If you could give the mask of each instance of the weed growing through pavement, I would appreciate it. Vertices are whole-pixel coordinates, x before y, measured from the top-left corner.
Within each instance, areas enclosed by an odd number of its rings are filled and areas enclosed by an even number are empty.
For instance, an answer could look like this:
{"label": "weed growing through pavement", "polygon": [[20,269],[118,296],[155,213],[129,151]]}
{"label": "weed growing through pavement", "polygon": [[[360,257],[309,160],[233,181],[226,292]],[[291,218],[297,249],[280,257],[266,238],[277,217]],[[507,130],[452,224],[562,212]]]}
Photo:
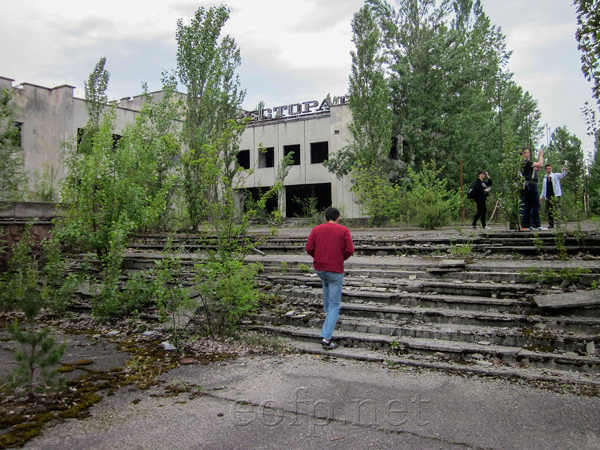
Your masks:
{"label": "weed growing through pavement", "polygon": [[312,272],[312,270],[308,265],[304,264],[299,264],[298,266],[298,270],[302,273],[308,273]]}

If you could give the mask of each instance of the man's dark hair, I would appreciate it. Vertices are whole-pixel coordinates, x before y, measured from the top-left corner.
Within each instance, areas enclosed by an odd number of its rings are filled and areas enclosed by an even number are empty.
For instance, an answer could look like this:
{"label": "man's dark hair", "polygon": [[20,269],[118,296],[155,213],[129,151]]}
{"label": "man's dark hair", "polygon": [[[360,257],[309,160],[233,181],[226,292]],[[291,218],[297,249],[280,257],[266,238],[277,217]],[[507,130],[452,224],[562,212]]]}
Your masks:
{"label": "man's dark hair", "polygon": [[529,148],[525,147],[521,147],[523,148],[520,148],[520,153],[522,156],[525,152],[529,151]]}
{"label": "man's dark hair", "polygon": [[547,164],[546,163],[545,168],[549,167],[553,167],[552,166],[551,164]]}
{"label": "man's dark hair", "polygon": [[480,174],[485,174],[485,171],[483,170],[479,170],[477,174],[478,177]]}
{"label": "man's dark hair", "polygon": [[340,215],[339,211],[335,208],[334,207],[330,207],[326,209],[325,213],[325,217],[326,221],[335,221]]}

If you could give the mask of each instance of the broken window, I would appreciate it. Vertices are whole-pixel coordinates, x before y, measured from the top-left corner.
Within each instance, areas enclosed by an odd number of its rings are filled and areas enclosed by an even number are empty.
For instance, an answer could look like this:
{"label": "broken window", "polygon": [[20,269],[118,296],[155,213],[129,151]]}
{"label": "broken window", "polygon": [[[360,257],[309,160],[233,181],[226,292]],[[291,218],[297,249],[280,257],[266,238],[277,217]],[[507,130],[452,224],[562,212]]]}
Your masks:
{"label": "broken window", "polygon": [[240,150],[237,155],[237,161],[240,167],[241,167],[246,170],[250,169],[250,150]]}
{"label": "broken window", "polygon": [[398,160],[398,146],[399,142],[398,137],[393,137],[389,155],[390,159],[394,160]]}
{"label": "broken window", "polygon": [[328,141],[323,142],[311,143],[311,164],[320,164],[327,160],[328,160]]}
{"label": "broken window", "polygon": [[17,130],[17,134],[16,132],[14,138],[14,143],[17,147],[22,149],[23,148],[22,143],[22,135],[23,123],[21,122],[14,122],[14,125]]}
{"label": "broken window", "polygon": [[259,161],[258,168],[267,168],[274,167],[274,150],[273,146],[268,148],[260,149],[259,152]]}
{"label": "broken window", "polygon": [[293,160],[292,165],[300,165],[300,145],[288,145],[283,147],[284,155],[284,157],[293,152],[292,156]]}

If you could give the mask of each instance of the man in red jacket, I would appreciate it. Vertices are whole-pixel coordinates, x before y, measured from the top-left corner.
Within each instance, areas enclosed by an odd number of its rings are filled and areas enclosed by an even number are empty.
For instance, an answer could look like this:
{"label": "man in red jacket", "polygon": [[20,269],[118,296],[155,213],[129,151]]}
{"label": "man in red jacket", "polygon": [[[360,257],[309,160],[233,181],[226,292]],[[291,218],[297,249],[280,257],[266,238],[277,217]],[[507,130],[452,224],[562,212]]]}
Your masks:
{"label": "man in red jacket", "polygon": [[325,212],[326,223],[316,226],[309,235],[306,246],[306,250],[313,258],[313,265],[317,275],[322,279],[323,293],[323,307],[326,314],[326,318],[321,331],[322,345],[324,349],[333,349],[338,346],[331,340],[338,318],[341,305],[341,300],[344,272],[344,263],[354,252],[354,248],[351,235],[348,228],[339,224],[339,212],[336,208],[330,207]]}

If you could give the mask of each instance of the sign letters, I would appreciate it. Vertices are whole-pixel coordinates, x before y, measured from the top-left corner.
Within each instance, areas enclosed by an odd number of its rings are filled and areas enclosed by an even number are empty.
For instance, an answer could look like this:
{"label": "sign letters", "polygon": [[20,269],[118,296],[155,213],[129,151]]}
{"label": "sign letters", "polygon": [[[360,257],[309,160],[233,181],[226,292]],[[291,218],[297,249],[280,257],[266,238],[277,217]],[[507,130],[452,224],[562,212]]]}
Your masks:
{"label": "sign letters", "polygon": [[291,118],[306,115],[327,113],[334,104],[339,105],[345,104],[349,101],[346,96],[336,97],[335,102],[326,97],[321,103],[315,100],[292,104],[260,109],[261,110],[247,111],[243,111],[241,118],[250,118],[250,122]]}

